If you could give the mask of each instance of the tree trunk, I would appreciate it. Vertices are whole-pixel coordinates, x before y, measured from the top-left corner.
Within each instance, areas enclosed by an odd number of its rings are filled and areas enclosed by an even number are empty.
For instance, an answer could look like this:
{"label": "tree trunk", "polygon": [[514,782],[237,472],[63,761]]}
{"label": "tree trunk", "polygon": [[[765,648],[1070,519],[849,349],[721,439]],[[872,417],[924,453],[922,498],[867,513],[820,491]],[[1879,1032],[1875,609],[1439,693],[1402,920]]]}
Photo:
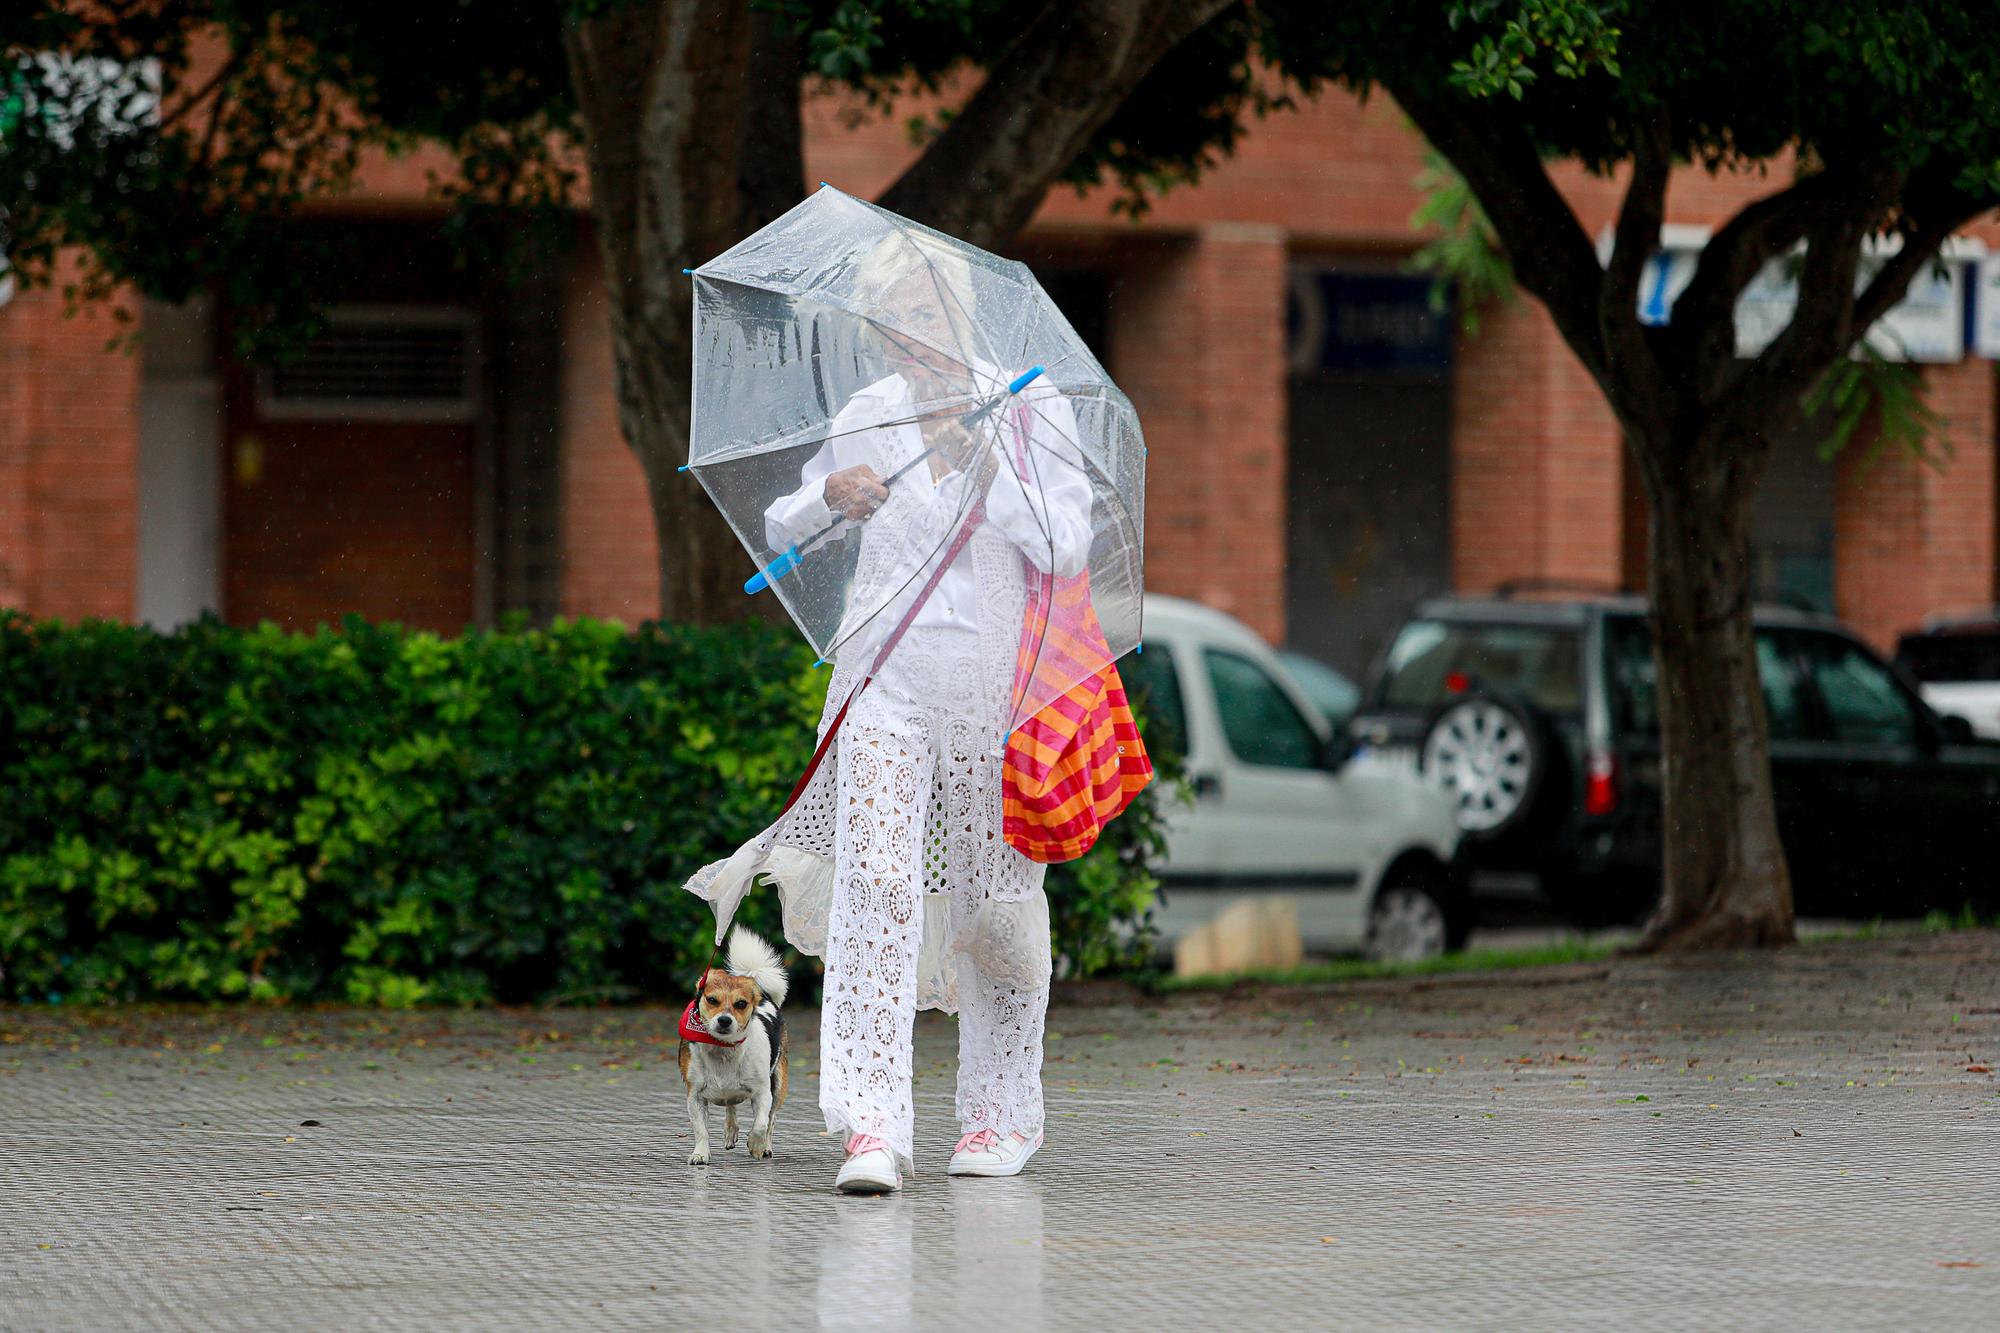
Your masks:
{"label": "tree trunk", "polygon": [[738,150],[738,177],[741,194],[741,231],[745,236],[767,225],[801,201],[807,192],[803,150],[802,85],[805,77],[802,42],[788,13],[761,8],[751,11],[751,41],[745,74],[745,108]]}
{"label": "tree trunk", "polygon": [[1648,438],[1634,437],[1633,451],[1645,482],[1651,515],[1649,582],[1662,754],[1663,895],[1638,947],[1642,950],[1721,948],[1783,943],[1793,940],[1792,889],[1776,822],[1769,762],[1768,728],[1753,633],[1750,534],[1752,499],[1770,450],[1767,438],[1676,442],[1665,427]]}
{"label": "tree trunk", "polygon": [[686,460],[690,421],[691,283],[682,273],[740,240],[743,208],[737,164],[746,115],[745,72],[750,58],[752,25],[743,0],[636,0],[567,27],[565,36],[571,79],[584,126],[597,243],[603,258],[613,338],[620,426],[645,473],[658,541],[662,617],[701,624],[743,617],[756,611],[740,591],[747,563],[734,536],[694,479],[677,471]]}

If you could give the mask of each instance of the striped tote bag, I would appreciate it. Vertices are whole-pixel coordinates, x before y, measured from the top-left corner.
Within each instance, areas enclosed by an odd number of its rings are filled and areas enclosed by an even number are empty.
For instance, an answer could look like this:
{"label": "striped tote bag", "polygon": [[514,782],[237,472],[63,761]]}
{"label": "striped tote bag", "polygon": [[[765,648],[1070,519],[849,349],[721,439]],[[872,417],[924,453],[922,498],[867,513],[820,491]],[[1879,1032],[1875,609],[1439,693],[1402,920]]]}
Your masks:
{"label": "striped tote bag", "polygon": [[[1062,579],[1030,570],[1035,579],[1017,655],[1015,698],[1045,698],[1049,701],[1009,735],[1003,762],[1003,836],[1010,845],[1034,861],[1053,864],[1081,857],[1097,841],[1105,824],[1123,812],[1154,774],[1091,601],[1087,575]],[[1105,664],[1091,672],[1091,661]],[[1084,676],[1064,689],[1060,684]]]}

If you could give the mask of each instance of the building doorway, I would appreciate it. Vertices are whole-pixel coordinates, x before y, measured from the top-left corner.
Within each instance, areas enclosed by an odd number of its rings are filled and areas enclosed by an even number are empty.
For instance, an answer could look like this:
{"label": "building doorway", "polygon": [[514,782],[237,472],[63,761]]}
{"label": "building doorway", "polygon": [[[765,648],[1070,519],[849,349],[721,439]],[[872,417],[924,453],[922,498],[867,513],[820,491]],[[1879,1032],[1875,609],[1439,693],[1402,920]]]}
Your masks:
{"label": "building doorway", "polygon": [[1389,269],[1297,263],[1291,276],[1287,568],[1288,647],[1328,663],[1359,684],[1414,602],[1450,588],[1451,399],[1452,325],[1449,313],[1431,309],[1429,280]]}

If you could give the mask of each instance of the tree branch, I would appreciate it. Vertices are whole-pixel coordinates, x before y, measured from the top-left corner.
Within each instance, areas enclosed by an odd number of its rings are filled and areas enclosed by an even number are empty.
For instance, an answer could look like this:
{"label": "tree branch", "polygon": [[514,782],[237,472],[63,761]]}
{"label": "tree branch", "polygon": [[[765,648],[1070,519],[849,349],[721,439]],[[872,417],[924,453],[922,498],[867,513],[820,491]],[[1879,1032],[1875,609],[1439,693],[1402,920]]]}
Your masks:
{"label": "tree branch", "polygon": [[1405,86],[1385,85],[1433,146],[1451,161],[1473,190],[1511,261],[1520,284],[1545,305],[1568,344],[1600,383],[1606,383],[1607,365],[1599,317],[1603,275],[1594,248],[1569,204],[1553,184],[1531,139],[1510,117],[1489,114],[1447,96],[1426,97]]}
{"label": "tree branch", "polygon": [[1948,185],[1935,191],[1911,190],[1905,211],[1916,223],[1905,232],[1903,249],[1888,258],[1854,302],[1854,326],[1863,335],[1906,295],[1909,282],[1932,260],[1956,230],[1983,212],[1988,206]]}
{"label": "tree branch", "polygon": [[1819,210],[1805,228],[1806,251],[1799,276],[1797,303],[1786,329],[1727,385],[1716,401],[1716,418],[1735,423],[1736,430],[1757,433],[1772,417],[1772,405],[1796,401],[1849,349],[1857,335],[1855,280],[1866,237],[1877,229],[1903,184],[1903,172],[1879,165],[1857,177],[1859,188],[1845,209],[1830,205]]}
{"label": "tree branch", "polygon": [[1644,399],[1643,409],[1656,419],[1667,407],[1661,396],[1662,378],[1646,330],[1638,318],[1639,291],[1647,263],[1659,248],[1667,190],[1672,168],[1671,126],[1665,107],[1655,106],[1640,124],[1633,148],[1633,170],[1614,229],[1613,250],[1601,281],[1597,315],[1605,353],[1606,373],[1620,388],[1613,401]]}
{"label": "tree branch", "polygon": [[203,84],[176,105],[171,112],[166,113],[155,128],[155,132],[162,134],[190,113],[234,75],[247,59],[247,49],[240,48],[231,52],[214,74]]}
{"label": "tree branch", "polygon": [[1745,207],[1714,233],[1701,252],[1693,278],[1675,301],[1672,327],[1705,398],[1713,394],[1735,365],[1735,307],[1740,295],[1767,263],[1793,249],[1805,236],[1810,222],[1862,186],[1862,176],[1853,170],[1823,169]]}
{"label": "tree branch", "polygon": [[985,81],[919,159],[879,199],[883,206],[987,248],[1000,248],[1026,225],[1059,175],[1163,55],[1230,4],[1233,0],[1048,0],[1019,40],[990,69]]}

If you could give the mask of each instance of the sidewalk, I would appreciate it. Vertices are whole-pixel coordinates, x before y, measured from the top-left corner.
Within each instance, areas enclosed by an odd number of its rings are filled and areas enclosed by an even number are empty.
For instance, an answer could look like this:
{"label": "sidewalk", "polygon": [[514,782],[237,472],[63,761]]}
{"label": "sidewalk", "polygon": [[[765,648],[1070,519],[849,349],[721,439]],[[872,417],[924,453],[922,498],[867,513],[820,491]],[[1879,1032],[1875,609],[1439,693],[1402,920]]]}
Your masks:
{"label": "sidewalk", "polygon": [[900,1198],[848,1200],[830,1192],[835,1150],[818,1132],[812,1015],[795,1012],[793,1100],[780,1116],[773,1162],[727,1152],[708,1170],[689,1169],[671,1012],[664,1009],[386,1015],[360,1011],[0,1011],[0,1329],[683,1328],[1193,1329],[1242,1328],[1990,1329],[2000,1292],[2000,1059],[2000,932],[1912,938],[1811,944],[1774,955],[1587,964],[1555,969],[1146,999],[1114,986],[1071,988],[1051,1017],[1049,1146],[1017,1181],[948,1181],[953,1027],[927,1015],[918,1047],[919,1174]]}

